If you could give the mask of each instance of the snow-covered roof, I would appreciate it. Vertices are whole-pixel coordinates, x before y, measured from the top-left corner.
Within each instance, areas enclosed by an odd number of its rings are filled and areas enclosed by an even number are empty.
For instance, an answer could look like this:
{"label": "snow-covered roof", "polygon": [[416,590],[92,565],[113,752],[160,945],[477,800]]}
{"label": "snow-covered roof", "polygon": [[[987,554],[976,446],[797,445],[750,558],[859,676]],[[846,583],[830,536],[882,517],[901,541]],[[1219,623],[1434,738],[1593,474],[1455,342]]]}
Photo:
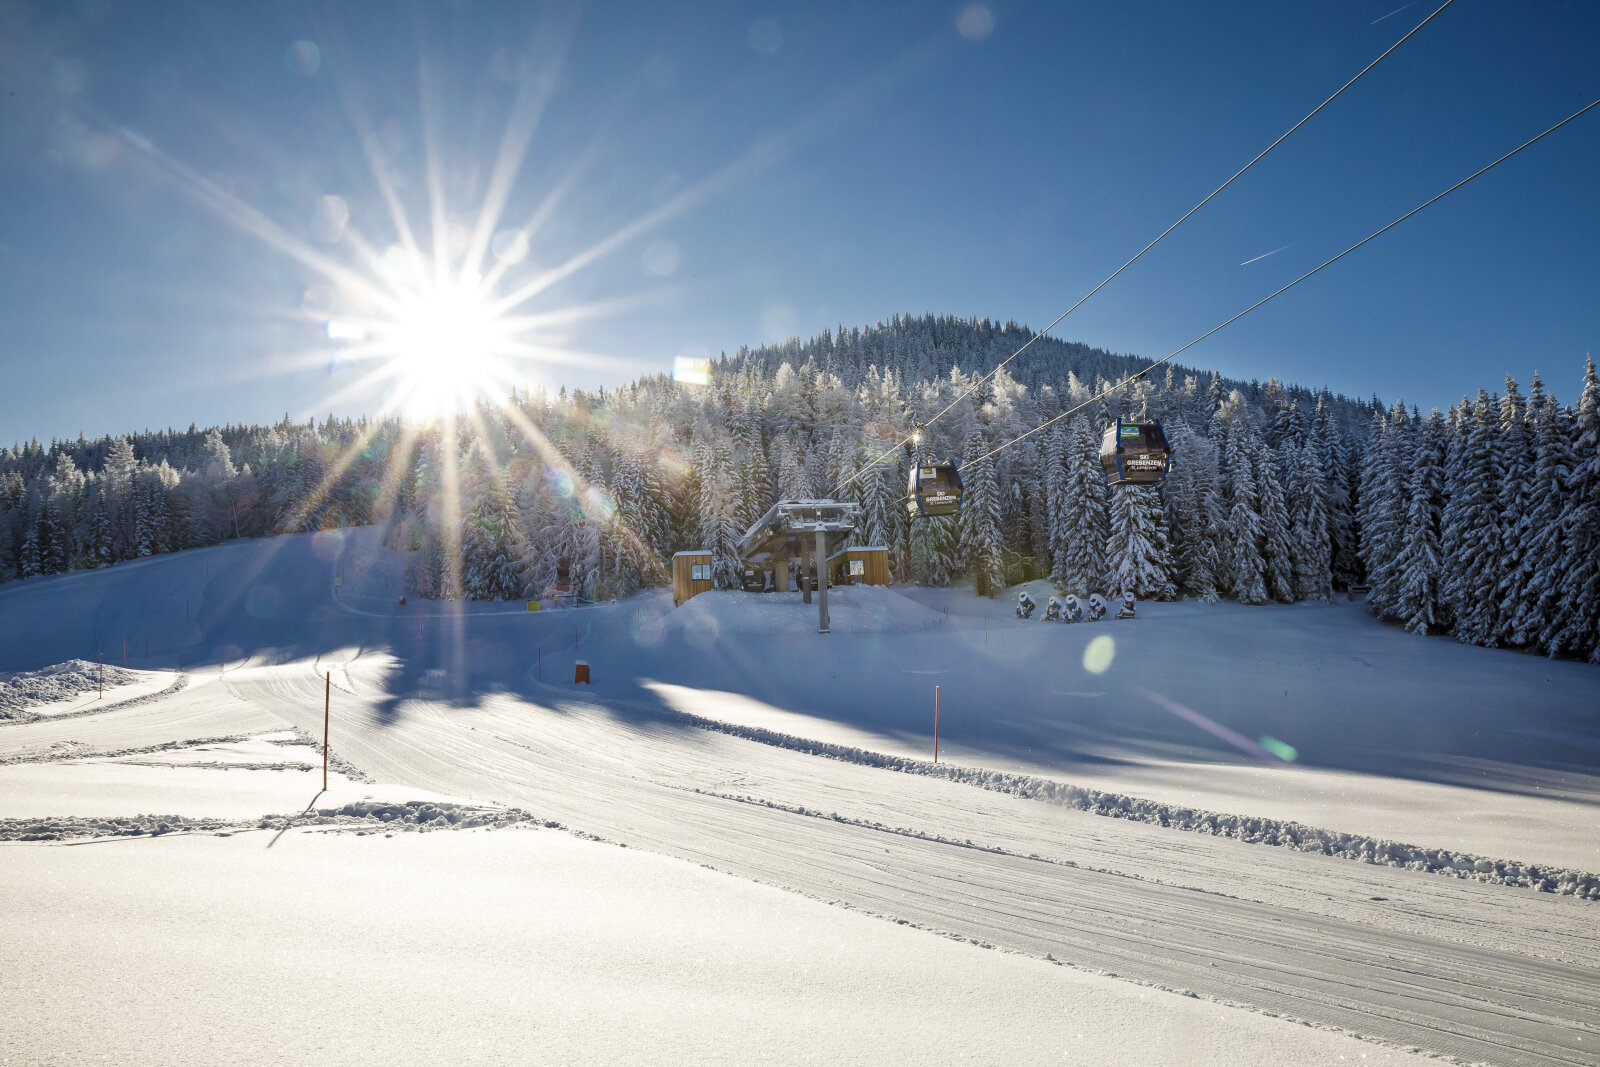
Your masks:
{"label": "snow-covered roof", "polygon": [[692,550],[680,551],[673,554],[674,559],[687,556],[691,556],[712,555],[711,549],[700,549],[698,550]]}

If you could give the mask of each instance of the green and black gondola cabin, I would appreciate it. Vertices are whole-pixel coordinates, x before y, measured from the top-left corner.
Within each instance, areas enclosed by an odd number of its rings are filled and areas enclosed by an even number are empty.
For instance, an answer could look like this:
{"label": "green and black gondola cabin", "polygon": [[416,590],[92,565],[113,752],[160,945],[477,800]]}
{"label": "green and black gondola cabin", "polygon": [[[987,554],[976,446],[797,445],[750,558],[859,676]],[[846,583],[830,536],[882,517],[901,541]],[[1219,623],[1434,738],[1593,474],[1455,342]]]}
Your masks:
{"label": "green and black gondola cabin", "polygon": [[1139,486],[1158,485],[1163,482],[1170,467],[1170,449],[1159,421],[1134,421],[1119,419],[1105,431],[1100,450],[1100,458],[1108,486],[1130,485]]}
{"label": "green and black gondola cabin", "polygon": [[909,479],[907,506],[909,515],[931,517],[958,514],[963,487],[959,472],[953,460],[913,466]]}

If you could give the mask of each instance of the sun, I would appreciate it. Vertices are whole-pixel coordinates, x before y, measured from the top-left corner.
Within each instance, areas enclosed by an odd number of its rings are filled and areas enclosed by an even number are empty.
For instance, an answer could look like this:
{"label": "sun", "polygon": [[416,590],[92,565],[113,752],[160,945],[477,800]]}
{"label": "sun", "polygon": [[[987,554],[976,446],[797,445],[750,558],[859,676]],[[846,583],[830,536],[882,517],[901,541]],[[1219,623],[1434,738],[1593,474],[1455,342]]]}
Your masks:
{"label": "sun", "polygon": [[372,338],[387,359],[395,390],[407,415],[430,417],[463,408],[495,392],[505,375],[501,360],[510,354],[513,341],[504,322],[494,314],[475,286],[450,284],[417,295],[401,303],[390,319],[372,324]]}

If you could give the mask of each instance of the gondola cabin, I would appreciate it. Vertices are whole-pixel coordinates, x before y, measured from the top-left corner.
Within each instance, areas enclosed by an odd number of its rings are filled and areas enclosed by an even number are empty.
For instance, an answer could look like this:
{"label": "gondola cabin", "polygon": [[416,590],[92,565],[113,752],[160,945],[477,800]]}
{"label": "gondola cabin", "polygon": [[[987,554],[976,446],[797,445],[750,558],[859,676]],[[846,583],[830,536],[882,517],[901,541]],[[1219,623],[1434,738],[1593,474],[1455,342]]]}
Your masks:
{"label": "gondola cabin", "polygon": [[911,515],[932,517],[957,514],[963,490],[961,478],[954,462],[947,461],[914,466],[909,477],[907,507]]}
{"label": "gondola cabin", "polygon": [[1156,421],[1132,421],[1119,419],[1105,431],[1100,451],[1100,458],[1108,485],[1158,485],[1163,481],[1170,467],[1170,450],[1160,423]]}

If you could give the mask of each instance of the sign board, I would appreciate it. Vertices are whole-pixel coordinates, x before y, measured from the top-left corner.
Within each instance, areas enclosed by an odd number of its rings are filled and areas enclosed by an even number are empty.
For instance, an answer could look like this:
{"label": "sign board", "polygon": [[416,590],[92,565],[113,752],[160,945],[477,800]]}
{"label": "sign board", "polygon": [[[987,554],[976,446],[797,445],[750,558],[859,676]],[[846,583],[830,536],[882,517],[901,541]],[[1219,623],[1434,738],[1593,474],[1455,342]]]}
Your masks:
{"label": "sign board", "polygon": [[527,611],[536,612],[540,610],[540,600],[528,600],[526,603],[527,607]]}
{"label": "sign board", "polygon": [[338,576],[334,578],[334,586],[342,586],[344,582],[343,576]]}
{"label": "sign board", "polygon": [[1122,426],[1119,431],[1121,436],[1126,437],[1136,437],[1140,436],[1141,431],[1139,426],[1135,425],[1129,426]]}

